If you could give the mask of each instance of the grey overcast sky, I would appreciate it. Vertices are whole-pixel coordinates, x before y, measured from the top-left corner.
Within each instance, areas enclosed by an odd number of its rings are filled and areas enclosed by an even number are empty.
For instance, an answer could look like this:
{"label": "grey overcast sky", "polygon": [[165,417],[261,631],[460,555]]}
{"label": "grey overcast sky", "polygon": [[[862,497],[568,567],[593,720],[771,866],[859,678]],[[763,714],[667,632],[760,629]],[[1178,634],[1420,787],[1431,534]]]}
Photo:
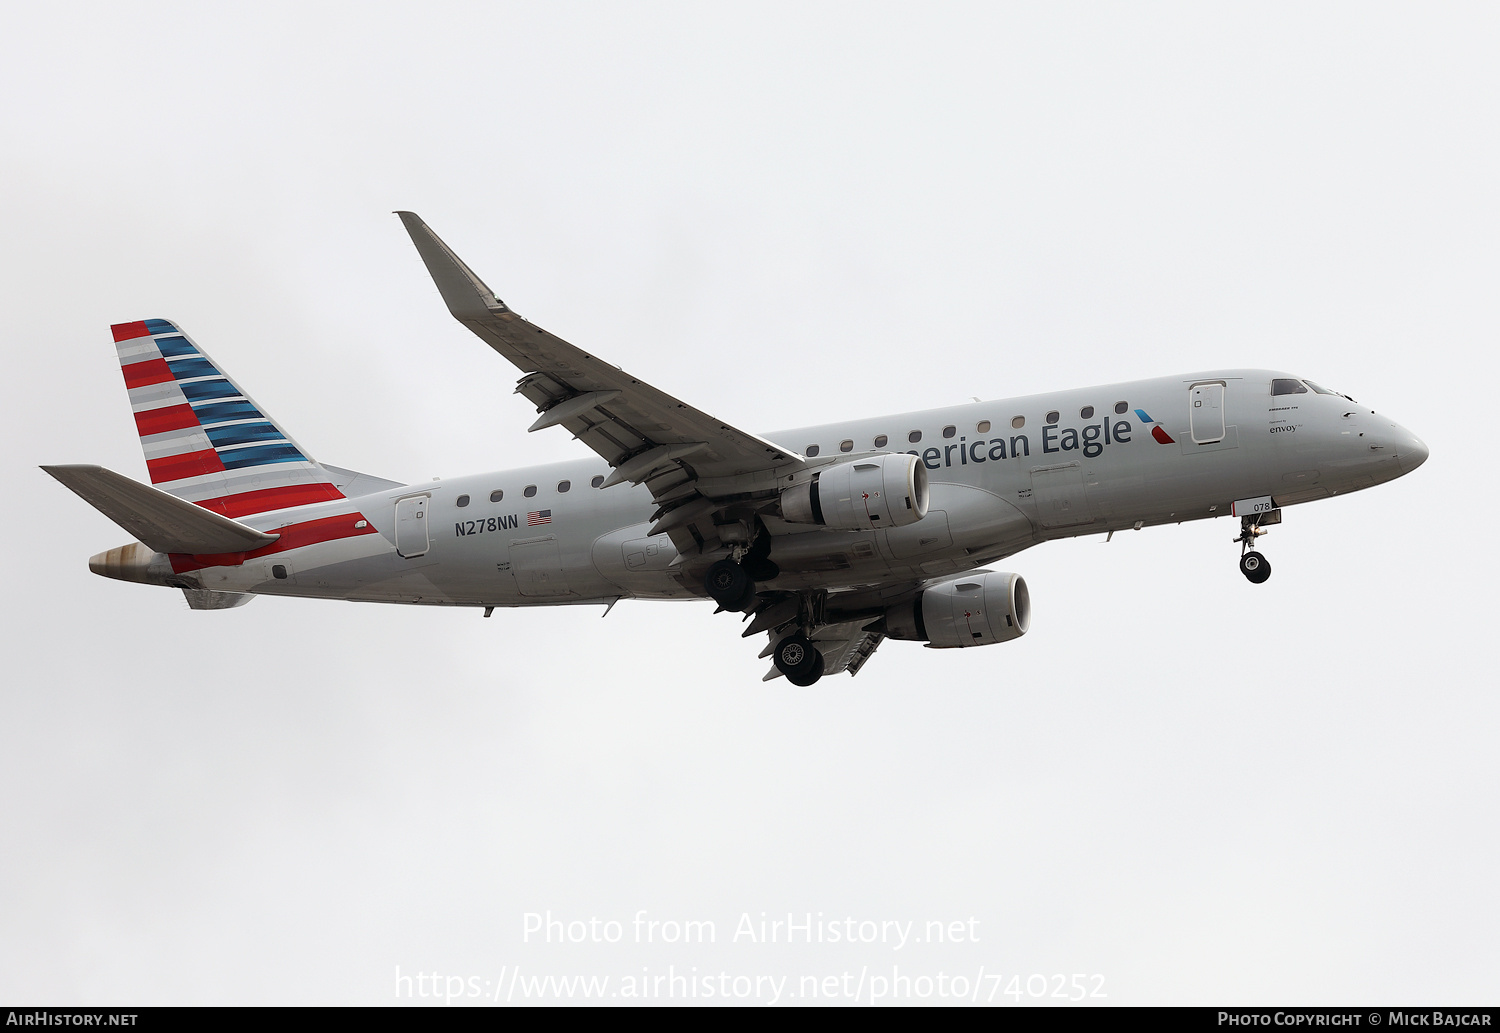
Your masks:
{"label": "grey overcast sky", "polygon": [[[1500,9],[1491,4],[295,3],[10,4],[0,18],[0,275],[6,366],[4,685],[0,692],[0,999],[15,1003],[400,1003],[525,999],[531,977],[694,975],[759,1004],[826,978],[933,979],[1002,1003],[1052,1003],[1058,972],[1111,1003],[1496,1003],[1500,979],[1495,553],[1484,520],[1496,502],[1493,423],[1500,271]],[[145,477],[107,325],[151,316],[178,320],[321,460],[412,481],[581,456],[563,432],[530,435],[512,369],[449,318],[395,216],[417,210],[514,307],[547,328],[728,421],[756,430],[1233,365],[1292,369],[1376,406],[1426,439],[1433,458],[1409,478],[1290,511],[1264,544],[1277,573],[1258,589],[1238,575],[1228,520],[1050,544],[1005,562],[1031,583],[1036,618],[1025,640],[959,654],[888,642],[858,678],[771,686],[737,622],[688,603],[479,613],[263,598],[233,612],[189,612],[179,592],[100,580],[84,564],[127,536],[36,469],[39,463],[90,462]],[[763,943],[740,926],[790,914],[856,933],[960,922],[963,942]],[[620,942],[549,943],[527,923],[549,912]],[[658,942],[688,920],[714,943]]]}

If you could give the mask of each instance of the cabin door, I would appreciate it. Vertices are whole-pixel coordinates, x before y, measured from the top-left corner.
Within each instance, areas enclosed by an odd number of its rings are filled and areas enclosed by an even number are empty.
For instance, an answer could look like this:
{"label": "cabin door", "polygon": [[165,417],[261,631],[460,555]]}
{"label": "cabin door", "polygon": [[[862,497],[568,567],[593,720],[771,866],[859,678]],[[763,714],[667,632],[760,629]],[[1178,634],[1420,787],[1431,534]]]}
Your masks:
{"label": "cabin door", "polygon": [[1223,382],[1194,384],[1190,390],[1190,417],[1192,437],[1195,443],[1204,444],[1221,441],[1225,436],[1225,423],[1223,405],[1225,386]]}
{"label": "cabin door", "polygon": [[428,551],[430,544],[427,516],[428,495],[399,499],[396,504],[396,548],[399,555],[408,559],[422,556]]}

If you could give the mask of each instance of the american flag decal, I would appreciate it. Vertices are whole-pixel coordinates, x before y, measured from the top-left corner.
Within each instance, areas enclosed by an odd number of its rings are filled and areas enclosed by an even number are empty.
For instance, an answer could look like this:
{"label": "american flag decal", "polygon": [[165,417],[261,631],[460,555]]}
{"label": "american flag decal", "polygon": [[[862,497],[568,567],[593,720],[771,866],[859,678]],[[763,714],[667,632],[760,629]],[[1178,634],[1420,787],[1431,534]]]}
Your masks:
{"label": "american flag decal", "polygon": [[551,523],[551,509],[537,511],[529,511],[527,515],[527,526],[532,527]]}

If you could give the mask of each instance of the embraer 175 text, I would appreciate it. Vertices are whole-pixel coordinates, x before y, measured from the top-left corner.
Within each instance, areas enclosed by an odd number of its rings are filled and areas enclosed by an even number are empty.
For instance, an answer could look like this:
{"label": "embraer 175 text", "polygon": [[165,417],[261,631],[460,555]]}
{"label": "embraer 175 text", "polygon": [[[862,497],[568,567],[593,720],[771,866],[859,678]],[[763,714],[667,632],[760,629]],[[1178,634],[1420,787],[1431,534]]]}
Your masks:
{"label": "embraer 175 text", "polygon": [[90,570],[112,578],[182,589],[193,609],[231,608],[258,594],[485,608],[707,597],[749,621],[745,636],[768,632],[771,673],[808,686],[827,673],[857,673],[884,638],[923,641],[936,648],[988,645],[1025,635],[1031,618],[1028,587],[1018,574],[978,569],[1044,541],[1219,516],[1239,518],[1242,572],[1257,584],[1271,574],[1255,540],[1286,506],[1369,487],[1413,471],[1429,453],[1414,434],[1343,395],[1287,373],[1237,369],[1161,378],[757,435],[729,426],[535,326],[512,311],[413,213],[399,213],[452,315],[524,373],[517,390],[537,407],[533,430],[562,426],[598,458],[406,485],[316,462],[175,324],[155,318],[112,328],[152,487],[93,465],[43,467],[138,540],[92,557]]}

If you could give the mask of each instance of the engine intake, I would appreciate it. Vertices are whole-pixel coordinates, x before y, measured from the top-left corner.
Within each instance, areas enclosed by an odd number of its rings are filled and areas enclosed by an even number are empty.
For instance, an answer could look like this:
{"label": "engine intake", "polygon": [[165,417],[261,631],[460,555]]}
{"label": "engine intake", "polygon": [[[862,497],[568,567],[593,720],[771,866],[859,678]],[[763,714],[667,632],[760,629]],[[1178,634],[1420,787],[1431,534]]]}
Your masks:
{"label": "engine intake", "polygon": [[834,465],[815,473],[809,481],[793,486],[780,495],[781,516],[789,522],[811,524],[847,530],[862,530],[906,526],[926,516],[929,498],[927,469],[918,457],[903,452],[855,459]]}
{"label": "engine intake", "polygon": [[885,632],[890,638],[928,642],[930,648],[954,648],[992,644],[1018,638],[1029,630],[1031,608],[1028,588],[1019,573],[987,572],[979,575],[961,578],[925,589],[912,602],[889,608],[884,619]]}

